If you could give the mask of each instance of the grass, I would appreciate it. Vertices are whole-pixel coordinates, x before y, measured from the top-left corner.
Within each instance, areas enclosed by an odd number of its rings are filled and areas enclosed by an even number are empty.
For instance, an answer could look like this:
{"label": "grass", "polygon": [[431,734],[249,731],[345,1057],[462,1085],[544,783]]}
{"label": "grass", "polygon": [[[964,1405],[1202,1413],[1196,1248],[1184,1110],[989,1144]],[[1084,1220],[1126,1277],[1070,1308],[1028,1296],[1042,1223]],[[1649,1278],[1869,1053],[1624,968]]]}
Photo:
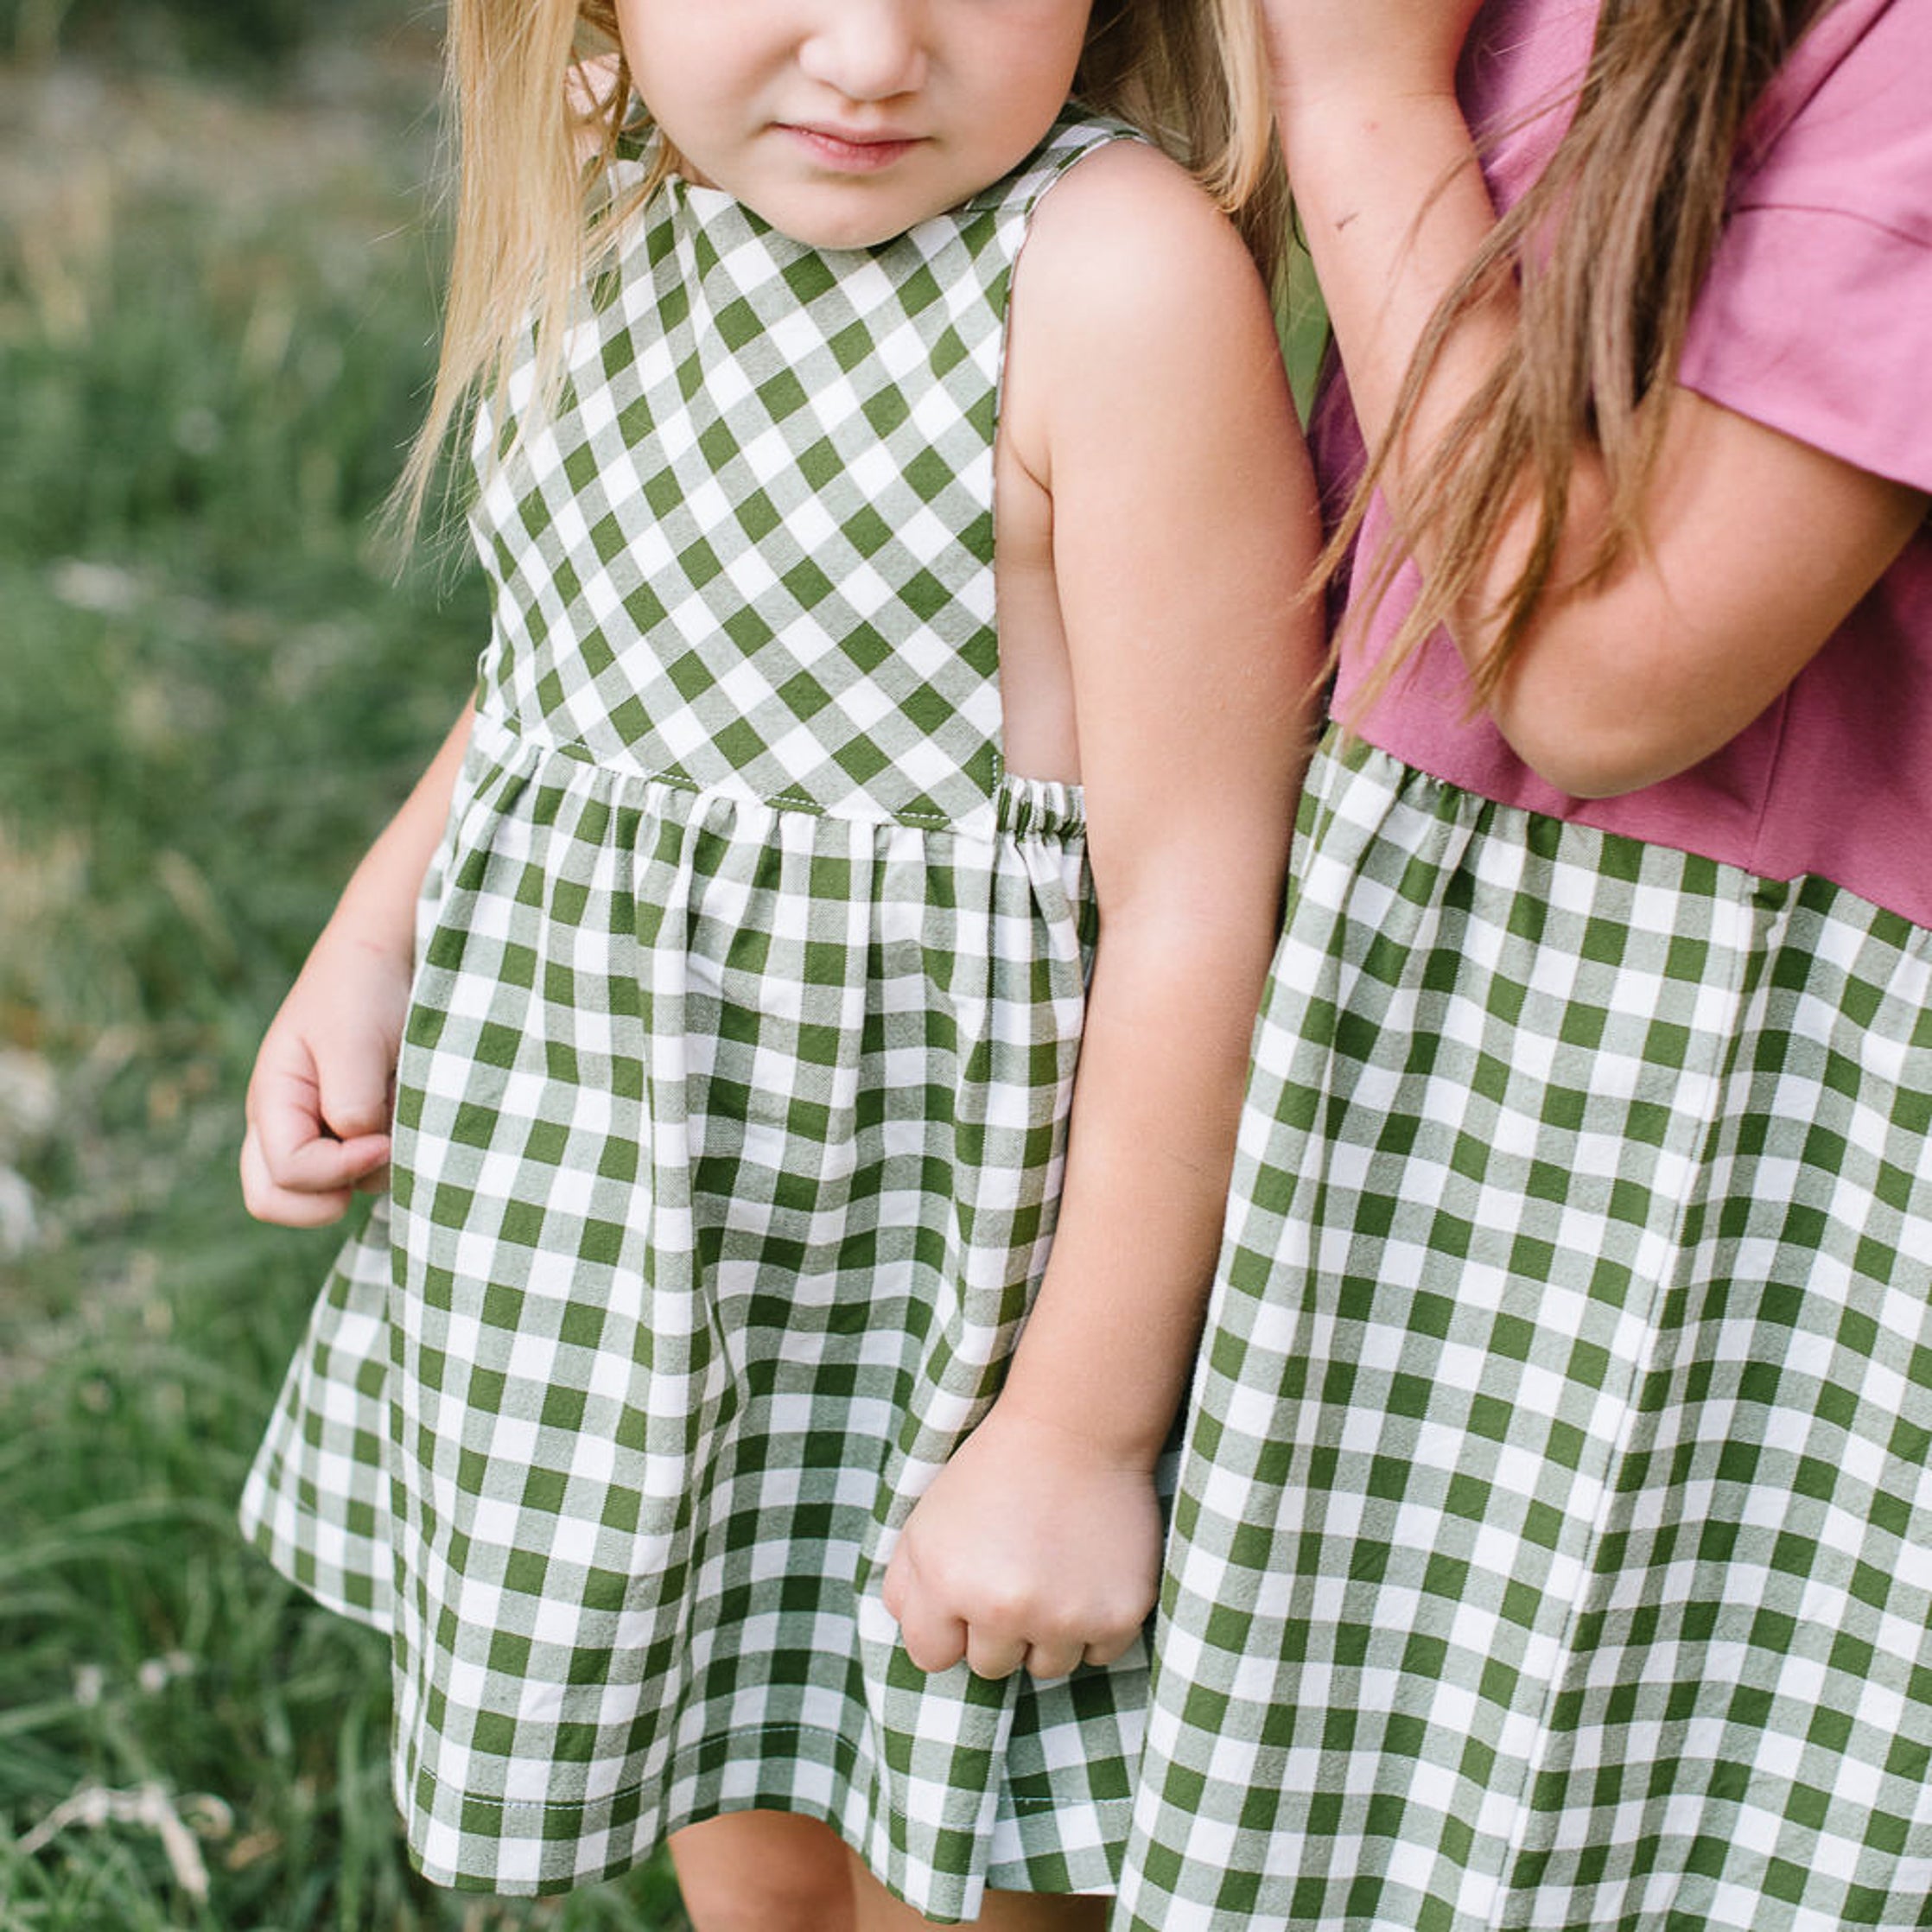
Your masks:
{"label": "grass", "polygon": [[387,1794],[387,1656],[379,1640],[308,1605],[239,1544],[232,1514],[241,1478],[334,1239],[258,1228],[244,1217],[232,1179],[241,1093],[256,1040],[351,864],[446,727],[466,689],[484,614],[475,579],[448,562],[393,583],[369,536],[429,366],[431,249],[422,231],[434,50],[395,28],[291,66],[197,83],[180,62],[99,67],[54,56],[45,0],[40,64],[0,62],[0,1926],[6,1932],[488,1932],[518,1926],[650,1932],[683,1922],[665,1872],[535,1907],[448,1897],[408,1871]]}

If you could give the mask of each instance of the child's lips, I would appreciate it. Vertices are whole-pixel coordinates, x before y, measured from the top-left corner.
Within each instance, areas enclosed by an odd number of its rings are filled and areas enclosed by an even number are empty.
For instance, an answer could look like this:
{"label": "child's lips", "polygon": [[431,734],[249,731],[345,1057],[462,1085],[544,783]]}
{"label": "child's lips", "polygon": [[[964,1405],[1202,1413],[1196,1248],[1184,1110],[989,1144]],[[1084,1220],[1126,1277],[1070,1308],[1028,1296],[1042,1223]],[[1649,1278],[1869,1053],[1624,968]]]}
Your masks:
{"label": "child's lips", "polygon": [[822,164],[842,172],[862,174],[881,171],[901,159],[920,143],[920,136],[896,130],[849,130],[823,124],[780,124],[783,130]]}

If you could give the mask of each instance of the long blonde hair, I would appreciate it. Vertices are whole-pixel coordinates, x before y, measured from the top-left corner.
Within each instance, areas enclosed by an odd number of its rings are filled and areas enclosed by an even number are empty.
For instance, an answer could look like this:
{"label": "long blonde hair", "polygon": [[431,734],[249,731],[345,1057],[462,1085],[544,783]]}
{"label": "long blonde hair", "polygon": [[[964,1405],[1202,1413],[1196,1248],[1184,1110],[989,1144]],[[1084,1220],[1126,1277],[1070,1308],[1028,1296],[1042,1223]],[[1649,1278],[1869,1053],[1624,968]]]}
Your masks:
{"label": "long blonde hair", "polygon": [[[1521,569],[1486,613],[1497,624],[1492,643],[1471,673],[1474,706],[1491,696],[1517,653],[1541,599],[1596,583],[1636,544],[1692,310],[1722,230],[1726,195],[1751,111],[1800,35],[1832,0],[1605,0],[1573,119],[1541,177],[1503,216],[1438,307],[1413,357],[1387,430],[1365,469],[1319,569],[1332,575],[1359,532],[1364,512],[1418,407],[1432,367],[1460,323],[1508,287],[1521,292],[1513,340],[1433,447],[1427,473],[1403,503],[1401,541],[1363,561],[1350,626],[1363,624],[1388,590],[1400,558],[1422,537],[1433,539],[1433,558],[1417,601],[1404,614],[1350,712],[1357,720],[1430,632],[1476,594],[1504,528],[1527,492],[1538,508],[1533,541]],[[1573,582],[1551,582],[1568,505],[1573,451],[1589,441],[1600,451],[1609,489],[1605,529]]]}
{"label": "long blonde hair", "polygon": [[[446,86],[456,130],[458,192],[440,359],[429,405],[391,503],[403,534],[415,530],[452,431],[478,403],[498,399],[534,334],[539,387],[555,381],[572,299],[623,223],[679,164],[662,142],[645,177],[620,194],[613,189],[613,164],[622,153],[638,153],[648,131],[623,57],[613,0],[450,0]],[[1074,87],[1080,100],[1136,125],[1191,170],[1236,222],[1266,277],[1275,279],[1286,225],[1287,190],[1275,142],[1264,43],[1255,0],[1096,0]]]}

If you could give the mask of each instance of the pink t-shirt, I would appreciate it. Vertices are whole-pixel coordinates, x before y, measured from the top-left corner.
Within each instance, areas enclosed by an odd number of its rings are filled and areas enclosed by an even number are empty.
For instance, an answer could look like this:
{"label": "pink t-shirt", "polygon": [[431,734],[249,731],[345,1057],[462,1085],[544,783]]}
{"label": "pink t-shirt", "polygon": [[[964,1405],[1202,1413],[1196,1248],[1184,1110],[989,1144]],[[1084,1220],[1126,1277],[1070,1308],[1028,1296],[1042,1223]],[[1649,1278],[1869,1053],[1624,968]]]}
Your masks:
{"label": "pink t-shirt", "polygon": [[[1764,99],[1750,133],[1754,162],[1735,181],[1727,226],[1692,323],[1681,380],[1710,399],[1878,474],[1932,490],[1932,0],[1840,0],[1808,35]],[[1466,721],[1464,667],[1446,636],[1433,637],[1363,725],[1365,738],[1420,769],[1499,801],[1703,855],[1773,879],[1818,874],[1921,925],[1932,926],[1932,525],[1922,524],[1899,559],[1785,692],[1723,750],[1674,779],[1616,798],[1584,801],[1554,791],[1521,762],[1485,716]],[[1594,0],[1489,0],[1463,63],[1465,104],[1478,129],[1509,128],[1487,162],[1493,194],[1505,206],[1532,181],[1560,135],[1594,27]],[[1340,671],[1336,707],[1343,710],[1414,592],[1405,572]],[[1326,400],[1324,466],[1346,471],[1353,453]],[[1376,514],[1363,536],[1370,555],[1387,523]]]}

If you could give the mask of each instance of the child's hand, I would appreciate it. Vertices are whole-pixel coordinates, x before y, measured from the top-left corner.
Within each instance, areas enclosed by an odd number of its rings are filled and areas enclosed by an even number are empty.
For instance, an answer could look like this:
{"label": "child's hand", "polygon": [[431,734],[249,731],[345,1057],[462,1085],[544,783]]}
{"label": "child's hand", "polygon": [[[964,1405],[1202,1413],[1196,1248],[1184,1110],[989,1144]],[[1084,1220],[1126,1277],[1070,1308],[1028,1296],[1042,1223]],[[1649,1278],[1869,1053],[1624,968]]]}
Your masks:
{"label": "child's hand", "polygon": [[1150,1470],[1109,1458],[1071,1433],[996,1406],[941,1471],[909,1519],[884,1579],[883,1602],[899,1622],[908,1656],[923,1670],[941,1671],[964,1659],[976,1675],[995,1679],[1023,1667],[1037,1678],[1063,1676],[1079,1664],[1114,1662],[1133,1644],[1156,1599],[1162,1528]]}
{"label": "child's hand", "polygon": [[1389,99],[1452,92],[1458,58],[1481,0],[1263,0],[1270,56],[1284,114],[1301,103],[1341,95]]}
{"label": "child's hand", "polygon": [[340,1217],[357,1190],[380,1186],[389,1154],[391,1090],[407,1005],[411,966],[409,958],[349,934],[325,931],[265,1035],[249,1084],[246,1109],[248,1125],[239,1161],[247,1210],[260,1219],[290,1226],[316,1226]]}

